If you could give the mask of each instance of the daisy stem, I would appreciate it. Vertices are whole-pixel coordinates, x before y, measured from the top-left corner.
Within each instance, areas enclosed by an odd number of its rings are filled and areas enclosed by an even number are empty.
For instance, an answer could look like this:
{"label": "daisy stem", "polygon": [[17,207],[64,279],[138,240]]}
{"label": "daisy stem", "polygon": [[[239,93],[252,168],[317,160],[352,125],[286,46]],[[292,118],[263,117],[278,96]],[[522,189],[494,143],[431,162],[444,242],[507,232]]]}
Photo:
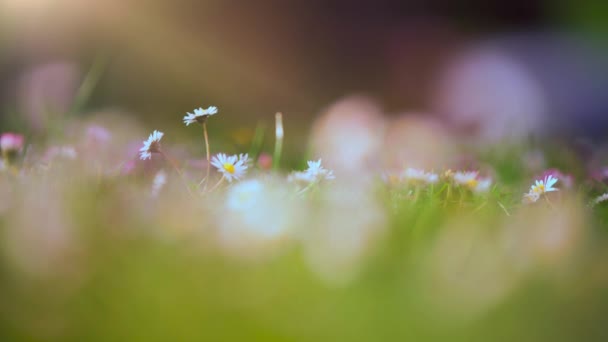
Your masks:
{"label": "daisy stem", "polygon": [[183,173],[181,171],[177,166],[177,165],[174,160],[162,151],[160,151],[161,156],[171,165],[178,174],[183,183],[187,190],[190,195],[190,196],[194,197],[194,196],[184,177]]}
{"label": "daisy stem", "polygon": [[223,175],[222,178],[208,191],[211,192],[212,192],[222,184],[225,179],[225,178]]}
{"label": "daisy stem", "polygon": [[282,152],[283,139],[284,133],[282,121],[282,113],[278,112],[275,116],[275,146],[273,160],[273,169],[275,170],[279,169],[280,159]]}
{"label": "daisy stem", "polygon": [[203,126],[204,137],[206,149],[206,156],[207,164],[206,175],[205,179],[207,179],[209,177],[210,173],[210,151],[208,135],[206,124],[204,121]]}
{"label": "daisy stem", "polygon": [[552,210],[556,210],[555,206],[553,204],[549,199],[548,196],[545,195],[547,194],[543,195],[544,198],[551,208]]}
{"label": "daisy stem", "polygon": [[301,195],[306,192],[313,187],[316,183],[317,182],[311,182],[311,183],[302,189],[297,192],[296,195]]}
{"label": "daisy stem", "polygon": [[497,201],[498,204],[505,213],[507,216],[511,216],[509,212],[503,204],[499,201]]}

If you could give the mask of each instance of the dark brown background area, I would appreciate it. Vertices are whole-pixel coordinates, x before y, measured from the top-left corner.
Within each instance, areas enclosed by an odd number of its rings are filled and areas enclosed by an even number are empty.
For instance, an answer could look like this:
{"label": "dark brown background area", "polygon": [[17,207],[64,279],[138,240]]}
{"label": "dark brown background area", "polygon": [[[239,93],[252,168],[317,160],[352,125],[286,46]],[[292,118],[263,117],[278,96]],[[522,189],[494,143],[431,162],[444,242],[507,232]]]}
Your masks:
{"label": "dark brown background area", "polygon": [[[335,99],[351,93],[365,93],[374,96],[390,111],[405,109],[425,111],[428,107],[428,94],[439,67],[472,40],[503,33],[576,29],[585,13],[573,2],[512,0],[508,1],[440,1],[279,1],[137,1],[133,0],[83,1],[61,0],[71,5],[66,10],[58,6],[39,14],[42,18],[9,18],[14,25],[5,22],[3,39],[4,53],[0,61],[0,81],[7,94],[20,72],[36,62],[51,60],[75,60],[85,72],[97,55],[107,56],[108,67],[88,107],[114,105],[128,109],[139,115],[160,119],[190,110],[195,106],[213,104],[243,118],[257,118],[281,110],[306,119]],[[4,95],[3,106],[11,105],[11,95]]]}

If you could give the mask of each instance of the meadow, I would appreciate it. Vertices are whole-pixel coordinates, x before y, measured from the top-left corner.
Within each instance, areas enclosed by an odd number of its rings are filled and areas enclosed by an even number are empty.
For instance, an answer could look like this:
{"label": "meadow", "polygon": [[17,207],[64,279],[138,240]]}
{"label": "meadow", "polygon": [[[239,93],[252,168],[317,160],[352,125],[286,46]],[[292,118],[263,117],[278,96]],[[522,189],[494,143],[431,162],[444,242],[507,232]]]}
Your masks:
{"label": "meadow", "polygon": [[[54,140],[43,141],[16,131],[1,133],[2,169],[0,176],[0,334],[3,341],[71,340],[76,341],[403,341],[602,341],[608,338],[604,325],[608,308],[607,174],[601,167],[591,170],[576,150],[558,142],[504,144],[485,149],[468,148],[465,161],[448,163],[440,168],[425,169],[403,163],[398,167],[385,167],[376,158],[359,158],[356,141],[340,140],[345,161],[311,147],[305,155],[295,155],[282,145],[292,137],[282,126],[290,121],[289,115],[276,114],[272,129],[256,129],[243,150],[221,151],[227,135],[212,128],[223,119],[221,108],[211,106],[182,114],[183,125],[165,134],[161,126],[137,136],[120,118],[108,125],[73,119],[59,122]],[[198,130],[196,138],[186,148],[178,130]],[[418,150],[426,151],[423,140]]]}

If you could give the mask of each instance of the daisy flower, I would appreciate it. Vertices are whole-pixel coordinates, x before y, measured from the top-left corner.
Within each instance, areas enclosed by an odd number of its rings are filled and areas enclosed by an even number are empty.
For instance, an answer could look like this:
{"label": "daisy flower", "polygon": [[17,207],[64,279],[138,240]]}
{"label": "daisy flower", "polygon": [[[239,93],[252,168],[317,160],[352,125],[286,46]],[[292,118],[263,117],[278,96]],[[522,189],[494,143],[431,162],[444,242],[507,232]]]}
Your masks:
{"label": "daisy flower", "polygon": [[487,192],[492,184],[492,178],[480,178],[477,171],[467,171],[465,172],[459,171],[452,174],[451,177],[457,185],[466,186],[474,192],[479,193]]}
{"label": "daisy flower", "polygon": [[490,178],[482,178],[476,180],[476,183],[472,190],[477,193],[483,193],[488,192],[492,184],[492,179]]}
{"label": "daisy flower", "polygon": [[540,198],[540,194],[532,192],[528,192],[530,193],[525,193],[522,201],[524,204],[528,204],[536,202]]}
{"label": "daisy flower", "polygon": [[591,203],[591,207],[592,207],[607,200],[608,200],[608,193],[605,193],[595,198]]}
{"label": "daisy flower", "polygon": [[411,182],[419,182],[431,184],[437,183],[439,180],[439,176],[434,173],[426,172],[423,170],[411,168],[408,168],[402,173],[401,178],[404,180]]}
{"label": "daisy flower", "polygon": [[188,113],[183,119],[184,124],[187,126],[194,123],[198,123],[202,124],[206,122],[207,118],[217,113],[218,111],[217,107],[211,106],[206,109],[200,108],[194,110],[194,113]]}
{"label": "daisy flower", "polygon": [[210,164],[217,168],[219,172],[221,172],[226,179],[230,182],[234,179],[239,179],[243,177],[248,167],[248,161],[249,163],[248,155],[246,154],[228,156],[222,153],[220,153],[213,157]]}
{"label": "daisy flower", "polygon": [[548,192],[558,191],[558,189],[553,187],[556,183],[558,179],[551,175],[550,175],[541,180],[536,180],[535,184],[531,186],[530,192],[539,193],[537,194],[541,195]]}
{"label": "daisy flower", "polygon": [[152,153],[160,153],[161,149],[160,141],[164,135],[164,133],[159,131],[155,130],[149,137],[146,141],[143,142],[143,146],[140,150],[140,159],[142,160],[151,159]]}
{"label": "daisy flower", "polygon": [[530,203],[535,202],[539,199],[541,195],[551,192],[560,190],[553,186],[557,183],[558,179],[551,175],[550,175],[541,180],[536,180],[535,183],[531,187],[528,193],[524,195],[524,202]]}
{"label": "daisy flower", "polygon": [[321,164],[322,160],[320,159],[316,161],[307,161],[308,169],[304,171],[298,171],[291,174],[288,178],[288,182],[294,182],[311,183],[318,182],[326,180],[331,180],[335,179],[335,177],[332,170],[324,169]]}
{"label": "daisy flower", "polygon": [[476,186],[477,184],[477,180],[478,172],[474,171],[464,172],[458,171],[458,172],[453,173],[452,178],[456,184],[469,186],[472,188]]}
{"label": "daisy flower", "polygon": [[306,173],[316,180],[320,181],[323,180],[331,180],[335,179],[335,177],[332,170],[324,169],[321,164],[322,160],[320,159],[317,161],[307,161],[308,169],[304,172]]}

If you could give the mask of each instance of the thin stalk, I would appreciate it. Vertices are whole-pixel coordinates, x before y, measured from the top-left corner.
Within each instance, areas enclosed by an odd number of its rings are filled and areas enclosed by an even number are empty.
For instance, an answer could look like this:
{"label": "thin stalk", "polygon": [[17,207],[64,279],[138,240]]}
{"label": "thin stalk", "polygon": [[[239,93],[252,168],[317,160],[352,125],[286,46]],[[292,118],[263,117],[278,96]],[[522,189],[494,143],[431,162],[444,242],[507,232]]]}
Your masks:
{"label": "thin stalk", "polygon": [[81,85],[77,90],[73,104],[69,112],[69,116],[78,113],[90,98],[95,88],[99,82],[105,70],[108,63],[108,57],[104,54],[98,55],[87,73]]}
{"label": "thin stalk", "polygon": [[284,133],[282,121],[282,113],[278,112],[275,116],[275,146],[273,158],[273,169],[276,170],[279,168],[282,151]]}
{"label": "thin stalk", "polygon": [[305,187],[297,192],[296,195],[298,195],[298,196],[303,194],[312,188],[313,188],[314,185],[316,185],[316,182],[312,182]]}
{"label": "thin stalk", "polygon": [[160,151],[161,156],[171,165],[178,174],[183,183],[187,190],[190,195],[190,196],[194,197],[194,195],[191,190],[183,174],[179,168],[178,169],[177,165],[172,158],[171,158],[166,154],[162,151]]}
{"label": "thin stalk", "polygon": [[210,173],[210,151],[208,135],[207,129],[206,122],[203,123],[204,141],[205,139],[206,154],[207,166],[205,179],[207,179],[209,177]]}
{"label": "thin stalk", "polygon": [[225,179],[225,178],[223,175],[222,178],[207,192],[212,192],[216,189],[222,184]]}

